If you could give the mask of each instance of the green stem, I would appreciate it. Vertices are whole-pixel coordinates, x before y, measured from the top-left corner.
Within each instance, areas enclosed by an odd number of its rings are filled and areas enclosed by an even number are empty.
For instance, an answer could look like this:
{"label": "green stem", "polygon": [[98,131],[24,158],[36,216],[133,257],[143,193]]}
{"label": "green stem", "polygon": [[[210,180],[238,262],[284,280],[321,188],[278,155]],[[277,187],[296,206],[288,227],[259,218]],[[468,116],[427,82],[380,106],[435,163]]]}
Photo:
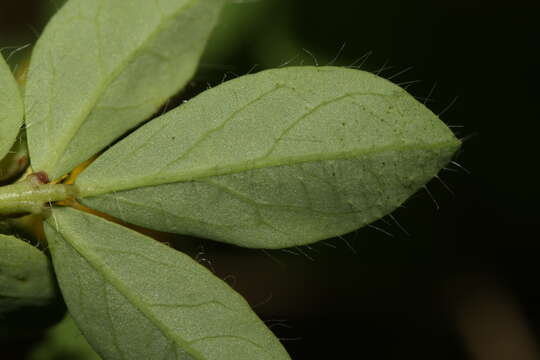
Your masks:
{"label": "green stem", "polygon": [[47,184],[43,174],[31,174],[27,179],[21,182],[0,187],[0,215],[9,216],[27,213],[40,214],[46,209],[46,205],[58,201],[67,200],[77,196],[78,192],[75,185],[57,184]]}

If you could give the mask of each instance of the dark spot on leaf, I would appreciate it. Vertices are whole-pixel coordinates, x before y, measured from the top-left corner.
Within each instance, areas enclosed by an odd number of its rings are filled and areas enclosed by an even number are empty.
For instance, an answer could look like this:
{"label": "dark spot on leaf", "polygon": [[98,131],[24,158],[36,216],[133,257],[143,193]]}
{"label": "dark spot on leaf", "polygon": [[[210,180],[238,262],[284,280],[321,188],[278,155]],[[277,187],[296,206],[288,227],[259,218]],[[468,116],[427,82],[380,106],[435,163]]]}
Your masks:
{"label": "dark spot on leaf", "polygon": [[34,174],[37,178],[42,184],[46,184],[49,183],[49,179],[47,173],[43,171],[41,171]]}

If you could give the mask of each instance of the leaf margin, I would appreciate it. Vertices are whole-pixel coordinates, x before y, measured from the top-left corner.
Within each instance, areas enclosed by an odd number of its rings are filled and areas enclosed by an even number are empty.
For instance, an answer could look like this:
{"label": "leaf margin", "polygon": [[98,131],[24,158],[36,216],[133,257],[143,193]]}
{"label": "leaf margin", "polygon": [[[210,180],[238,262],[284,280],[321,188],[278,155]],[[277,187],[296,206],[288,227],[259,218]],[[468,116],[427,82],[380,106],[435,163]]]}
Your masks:
{"label": "leaf margin", "polygon": [[[72,266],[69,270],[63,269],[64,265],[60,263],[66,259],[61,259],[58,254],[59,249],[63,246],[62,242],[69,243],[77,253],[86,262],[96,262],[92,266],[96,272],[113,271],[110,267],[114,267],[110,261],[106,267],[99,270],[95,267],[98,262],[89,255],[83,255],[85,245],[80,244],[75,245],[76,240],[65,240],[66,230],[61,234],[55,229],[65,227],[67,223],[70,228],[67,232],[73,238],[76,230],[81,237],[88,236],[90,233],[84,234],[85,227],[91,225],[95,232],[102,235],[101,230],[101,226],[113,231],[117,236],[120,233],[128,234],[131,238],[130,252],[140,250],[141,241],[145,241],[147,250],[142,257],[151,256],[148,248],[159,248],[165,255],[165,251],[173,252],[177,258],[190,263],[196,271],[200,271],[205,276],[211,276],[207,279],[207,283],[220,284],[221,288],[225,288],[231,293],[226,295],[239,302],[237,306],[238,310],[247,311],[244,315],[253,320],[248,323],[258,326],[257,331],[262,329],[264,336],[271,336],[266,341],[273,347],[267,351],[275,352],[279,357],[272,356],[267,359],[290,359],[285,351],[274,336],[256,315],[250,310],[249,306],[243,297],[230,288],[228,284],[217,278],[207,269],[193,260],[188,256],[141,234],[117,224],[112,223],[100,217],[83,212],[70,208],[54,208],[52,217],[45,222],[45,230],[50,246],[54,264],[62,291],[64,294],[69,310],[82,332],[90,343],[100,355],[108,359],[114,359],[119,358],[112,355],[110,351],[103,350],[99,341],[95,341],[94,336],[88,333],[89,326],[87,317],[85,321],[81,321],[79,311],[73,308],[71,291],[64,288],[64,282],[68,279],[77,276],[76,269]],[[127,299],[136,303],[143,303],[142,297],[139,301],[133,297],[134,295],[126,296],[124,288],[121,292]],[[171,335],[170,330],[163,324],[166,328],[160,329],[162,333],[177,339],[179,334]],[[197,356],[193,359],[219,359],[213,357],[209,358],[202,356]],[[121,266],[122,263],[129,264],[121,258],[116,266]],[[89,318],[93,320],[98,315],[94,314]],[[214,285],[205,284],[204,286],[213,287]],[[92,246],[88,243],[87,246],[89,250]],[[135,240],[137,246],[132,246]],[[100,229],[96,229],[97,223]],[[244,359],[239,357],[233,359]],[[74,227],[74,223],[79,226]],[[139,296],[144,297],[141,293]],[[115,286],[119,286],[118,282]],[[166,290],[170,290],[169,286]]]}

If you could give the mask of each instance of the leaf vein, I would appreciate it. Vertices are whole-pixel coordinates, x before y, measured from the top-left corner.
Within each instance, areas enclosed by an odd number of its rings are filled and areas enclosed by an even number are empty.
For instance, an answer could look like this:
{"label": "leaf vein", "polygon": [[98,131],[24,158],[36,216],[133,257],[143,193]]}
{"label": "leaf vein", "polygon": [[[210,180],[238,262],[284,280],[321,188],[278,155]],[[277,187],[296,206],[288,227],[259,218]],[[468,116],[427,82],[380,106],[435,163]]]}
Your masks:
{"label": "leaf vein", "polygon": [[185,150],[176,158],[169,162],[160,170],[157,173],[164,171],[165,169],[189,155],[200,144],[213,134],[221,130],[240,113],[267,96],[283,87],[277,83],[276,86],[253,99],[233,112],[217,126],[207,131],[200,136],[190,147]]}
{"label": "leaf vein", "polygon": [[61,136],[57,134],[57,152],[54,161],[57,161],[59,157],[58,153],[63,154],[68,147],[77,132],[82,126],[92,111],[102,98],[105,93],[107,88],[123,74],[126,69],[141,52],[146,50],[147,45],[159,34],[162,29],[168,26],[169,21],[186,9],[192,6],[197,0],[192,0],[187,2],[167,17],[162,17],[159,25],[145,37],[123,61],[119,62],[115,69],[106,77],[96,89],[92,95],[88,104],[81,110],[80,114],[74,122],[73,120],[73,126]]}
{"label": "leaf vein", "polygon": [[155,316],[155,314],[142,306],[142,301],[130,293],[127,286],[123,284],[117,276],[112,271],[106,271],[110,268],[98,258],[100,257],[92,251],[87,251],[78,243],[78,239],[63,234],[62,236],[72,249],[82,257],[94,270],[98,274],[127,300],[127,302],[152,323],[156,326],[156,327],[166,339],[171,339],[184,345],[189,354],[194,356],[196,358],[203,359],[203,357],[198,350],[193,348],[189,342],[172,333],[171,329],[160,319]]}

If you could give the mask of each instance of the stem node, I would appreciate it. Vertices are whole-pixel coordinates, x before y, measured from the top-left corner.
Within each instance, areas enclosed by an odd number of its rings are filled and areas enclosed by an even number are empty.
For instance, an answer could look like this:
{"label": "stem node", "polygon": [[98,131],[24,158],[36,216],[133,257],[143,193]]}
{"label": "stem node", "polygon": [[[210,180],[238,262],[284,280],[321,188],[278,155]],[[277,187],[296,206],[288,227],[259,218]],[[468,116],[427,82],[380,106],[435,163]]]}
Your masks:
{"label": "stem node", "polygon": [[0,187],[0,217],[11,217],[29,213],[34,214],[46,215],[47,204],[73,199],[79,194],[76,185],[62,184],[50,184],[46,172],[38,172],[29,175],[25,180],[21,182]]}

